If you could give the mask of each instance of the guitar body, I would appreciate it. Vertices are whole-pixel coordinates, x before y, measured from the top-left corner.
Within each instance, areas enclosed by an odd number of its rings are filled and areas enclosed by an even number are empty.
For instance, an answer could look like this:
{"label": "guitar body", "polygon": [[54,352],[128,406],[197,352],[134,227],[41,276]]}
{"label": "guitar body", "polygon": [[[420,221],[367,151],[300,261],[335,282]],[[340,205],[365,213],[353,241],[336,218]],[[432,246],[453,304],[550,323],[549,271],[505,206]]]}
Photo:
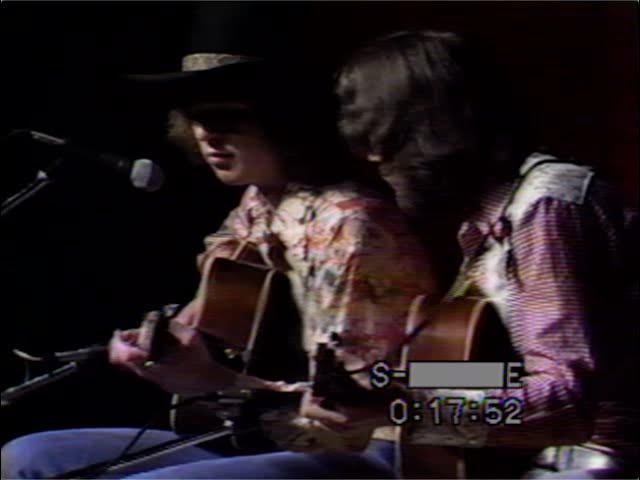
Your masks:
{"label": "guitar body", "polygon": [[[406,368],[409,361],[511,361],[518,358],[511,345],[508,333],[494,307],[486,298],[463,297],[431,305],[424,296],[418,296],[412,303],[408,316],[407,332],[413,331],[418,325],[423,325],[417,337],[404,348],[402,354],[402,368]],[[405,441],[406,430],[402,429],[399,433],[399,454],[400,468],[403,478],[473,478],[478,476],[476,466],[478,462],[470,460],[470,456],[479,457],[469,450],[457,447],[447,447],[420,445],[413,445]]]}
{"label": "guitar body", "polygon": [[[241,259],[212,258],[205,265],[199,291],[201,308],[194,327],[203,332],[210,341],[210,353],[218,361],[242,373],[270,380],[299,381],[308,379],[308,362],[306,353],[302,348],[302,339],[301,323],[297,309],[291,295],[289,280],[285,274],[255,262],[260,257],[254,250],[244,249]],[[229,398],[216,402],[201,401],[175,410],[170,418],[173,429],[179,433],[202,433],[216,428],[229,416],[235,417],[245,402],[238,398],[238,392],[229,392]],[[174,404],[180,400],[174,397]]]}
{"label": "guitar body", "polygon": [[[222,340],[228,347],[227,355],[239,354],[242,360],[241,372],[271,380],[292,381],[306,379],[306,355],[301,348],[301,322],[291,292],[289,281],[285,274],[264,266],[216,257],[204,278],[206,285],[201,313],[196,328],[207,335]],[[295,361],[305,359],[303,368]]]}

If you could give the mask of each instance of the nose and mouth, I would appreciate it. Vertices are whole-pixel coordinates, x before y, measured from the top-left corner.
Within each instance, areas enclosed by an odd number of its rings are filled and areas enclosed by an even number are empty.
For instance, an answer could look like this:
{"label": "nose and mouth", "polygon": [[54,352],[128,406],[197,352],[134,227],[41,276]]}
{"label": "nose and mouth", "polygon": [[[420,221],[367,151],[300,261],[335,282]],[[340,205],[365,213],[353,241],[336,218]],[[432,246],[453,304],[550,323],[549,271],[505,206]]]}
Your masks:
{"label": "nose and mouth", "polygon": [[196,139],[200,145],[202,155],[207,163],[212,167],[221,170],[226,170],[230,168],[235,155],[231,149],[226,144],[222,139],[207,133],[207,135],[199,136],[196,135]]}

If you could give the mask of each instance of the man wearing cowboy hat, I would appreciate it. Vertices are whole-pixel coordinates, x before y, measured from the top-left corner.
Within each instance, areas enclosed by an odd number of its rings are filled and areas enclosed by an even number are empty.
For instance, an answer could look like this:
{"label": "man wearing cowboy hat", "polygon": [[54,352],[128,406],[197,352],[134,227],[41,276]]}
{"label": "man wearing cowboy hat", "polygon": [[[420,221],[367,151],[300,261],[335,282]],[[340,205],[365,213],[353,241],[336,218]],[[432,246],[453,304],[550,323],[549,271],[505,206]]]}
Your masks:
{"label": "man wearing cowboy hat", "polygon": [[[427,257],[392,200],[390,191],[366,163],[353,158],[337,133],[331,89],[293,64],[294,57],[275,47],[267,60],[254,42],[250,49],[241,33],[251,32],[257,43],[265,43],[258,31],[279,32],[265,15],[276,7],[253,4],[233,12],[233,37],[241,37],[240,47],[225,44],[223,52],[205,42],[183,59],[182,72],[134,78],[147,83],[172,106],[171,136],[197,153],[224,184],[247,187],[238,207],[231,212],[218,232],[205,239],[206,251],[198,258],[201,268],[215,257],[231,257],[238,241],[255,245],[265,263],[288,275],[295,305],[302,320],[303,345],[311,361],[309,371],[315,372],[314,358],[321,345],[333,345],[337,359],[348,370],[357,370],[390,354],[401,340],[408,306],[416,295],[436,291],[429,278]],[[161,478],[370,478],[391,477],[392,443],[372,440],[366,453],[325,452],[331,450],[366,447],[371,428],[353,444],[331,446],[332,430],[320,420],[304,421],[307,413],[338,428],[347,411],[336,401],[330,408],[307,388],[299,416],[287,425],[303,432],[308,444],[321,444],[317,453],[292,452],[273,445],[255,453],[217,445],[210,449],[190,447],[134,464],[117,472],[118,477]],[[215,362],[195,325],[202,305],[199,295],[174,318],[171,330],[178,347],[160,361],[149,363],[149,353],[139,345],[140,330],[116,331],[110,343],[110,360],[173,393],[198,394],[214,392],[227,387],[285,389],[290,387],[239,374]],[[15,440],[3,448],[3,478],[47,478],[116,458],[137,433],[135,429],[86,429],[38,433]],[[225,17],[199,14],[200,40],[215,37]],[[149,430],[136,442],[135,449],[145,448],[177,437],[172,431]],[[355,376],[359,389],[367,386],[365,378]],[[298,433],[285,433],[289,440],[301,437]]]}

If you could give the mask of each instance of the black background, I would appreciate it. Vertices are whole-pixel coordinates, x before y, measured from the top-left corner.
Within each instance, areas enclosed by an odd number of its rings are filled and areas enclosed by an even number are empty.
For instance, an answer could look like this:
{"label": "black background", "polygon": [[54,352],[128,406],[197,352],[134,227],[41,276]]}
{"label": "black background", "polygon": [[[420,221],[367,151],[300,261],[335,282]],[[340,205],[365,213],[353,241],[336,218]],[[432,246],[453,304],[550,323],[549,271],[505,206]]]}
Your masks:
{"label": "black background", "polygon": [[[11,347],[37,352],[76,348],[93,343],[105,343],[113,329],[135,327],[144,311],[166,303],[188,301],[198,281],[194,258],[200,250],[203,235],[214,230],[237,199],[238,191],[221,187],[210,172],[192,167],[182,154],[163,140],[166,113],[162,105],[123,86],[119,74],[175,71],[185,50],[193,4],[186,2],[2,2],[2,136],[12,129],[27,128],[69,138],[97,150],[154,159],[167,170],[167,188],[153,195],[132,190],[125,182],[98,167],[84,164],[2,222],[2,256],[3,388],[21,382],[24,366],[10,354]],[[305,60],[326,68],[334,68],[354,46],[381,33],[404,28],[434,28],[462,31],[475,35],[496,52],[532,115],[535,138],[539,144],[596,166],[618,187],[627,204],[637,204],[638,150],[638,33],[637,2],[312,2],[300,42],[307,52]],[[97,365],[3,410],[3,442],[20,434],[41,429],[89,425],[139,425],[147,421],[151,411],[167,399],[158,390],[110,367]],[[50,150],[3,139],[2,144],[2,198],[19,189],[38,169],[54,159]]]}

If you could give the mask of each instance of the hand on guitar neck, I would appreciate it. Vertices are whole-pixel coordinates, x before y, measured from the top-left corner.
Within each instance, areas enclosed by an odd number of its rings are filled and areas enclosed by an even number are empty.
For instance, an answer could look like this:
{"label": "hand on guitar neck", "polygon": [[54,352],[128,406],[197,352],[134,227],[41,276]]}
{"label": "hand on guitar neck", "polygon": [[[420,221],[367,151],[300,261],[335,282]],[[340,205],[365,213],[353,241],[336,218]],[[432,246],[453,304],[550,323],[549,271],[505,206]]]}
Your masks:
{"label": "hand on guitar neck", "polygon": [[109,344],[109,359],[112,364],[123,367],[156,384],[168,392],[186,395],[197,395],[215,392],[232,386],[244,388],[267,388],[268,382],[263,382],[258,378],[240,374],[220,364],[213,359],[203,334],[193,327],[192,321],[197,305],[195,299],[185,307],[173,318],[169,319],[163,332],[156,331],[155,335],[163,335],[161,353],[149,339],[149,326],[156,320],[157,312],[149,313],[141,328],[115,332]]}

